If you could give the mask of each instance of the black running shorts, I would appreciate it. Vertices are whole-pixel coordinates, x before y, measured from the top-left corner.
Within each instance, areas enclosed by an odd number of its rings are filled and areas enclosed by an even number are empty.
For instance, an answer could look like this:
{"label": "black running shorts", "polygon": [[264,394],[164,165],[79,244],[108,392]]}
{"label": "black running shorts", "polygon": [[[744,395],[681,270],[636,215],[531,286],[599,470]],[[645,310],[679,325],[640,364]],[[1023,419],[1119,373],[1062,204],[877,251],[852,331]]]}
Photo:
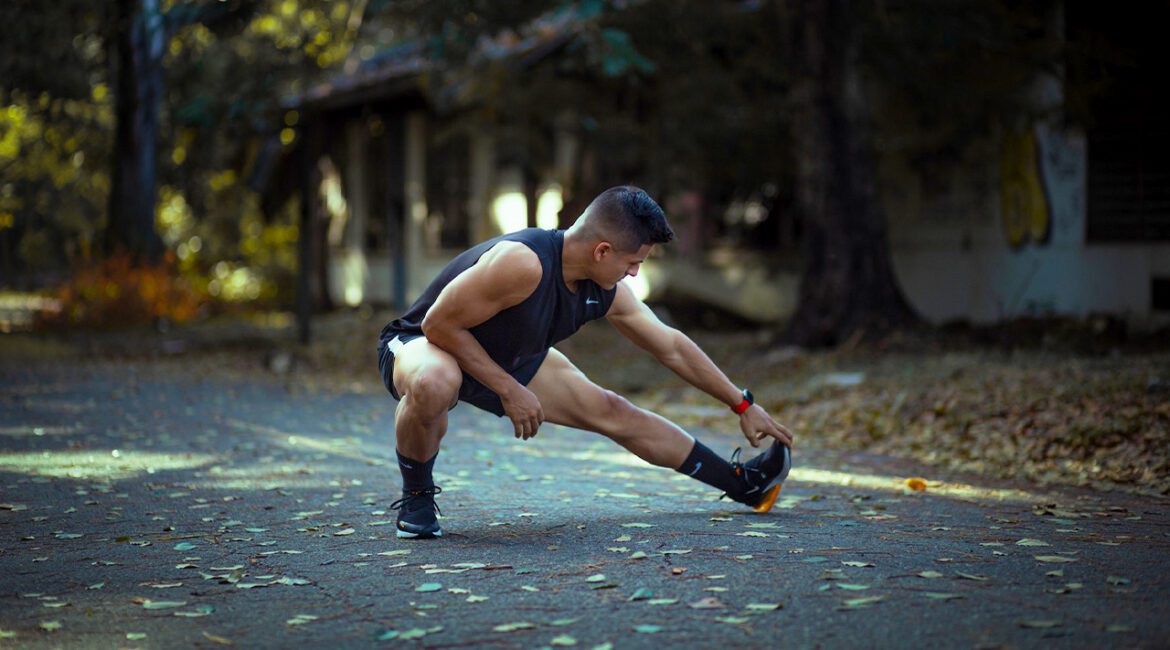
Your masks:
{"label": "black running shorts", "polygon": [[[458,399],[501,417],[506,415],[499,396],[474,378],[464,371]],[[399,333],[379,345],[378,362],[384,385],[395,400],[402,399],[393,386],[394,352],[406,343],[423,335],[416,333]],[[514,378],[521,384],[527,386],[539,369],[547,354],[547,352],[531,359],[509,373]]]}

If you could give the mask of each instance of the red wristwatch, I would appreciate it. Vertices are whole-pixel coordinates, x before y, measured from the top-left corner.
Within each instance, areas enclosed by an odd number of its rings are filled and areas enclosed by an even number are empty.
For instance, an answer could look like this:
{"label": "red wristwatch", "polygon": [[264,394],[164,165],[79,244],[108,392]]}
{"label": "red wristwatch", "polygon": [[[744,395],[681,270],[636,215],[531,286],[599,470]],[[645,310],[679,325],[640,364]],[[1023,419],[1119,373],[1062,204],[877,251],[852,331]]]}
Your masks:
{"label": "red wristwatch", "polygon": [[743,400],[731,409],[736,415],[742,415],[750,406],[754,404],[754,398],[751,392],[745,388],[742,392]]}

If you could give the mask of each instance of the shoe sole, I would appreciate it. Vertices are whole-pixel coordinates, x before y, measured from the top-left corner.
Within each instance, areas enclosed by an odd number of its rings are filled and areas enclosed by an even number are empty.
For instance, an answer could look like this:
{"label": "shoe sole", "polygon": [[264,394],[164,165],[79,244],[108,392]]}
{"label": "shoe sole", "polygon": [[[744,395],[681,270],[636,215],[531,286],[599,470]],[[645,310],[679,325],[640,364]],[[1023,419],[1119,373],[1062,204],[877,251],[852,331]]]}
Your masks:
{"label": "shoe sole", "polygon": [[404,539],[429,539],[442,537],[442,533],[441,529],[431,532],[417,533],[398,529],[396,532],[396,537]]}
{"label": "shoe sole", "polygon": [[787,477],[791,469],[791,452],[787,447],[783,447],[783,451],[785,455],[783,469],[769,483],[764,494],[759,503],[752,507],[753,511],[760,514],[766,513],[770,511],[774,505],[781,490],[783,482]]}
{"label": "shoe sole", "polygon": [[782,486],[780,485],[775,485],[766,492],[760,502],[752,508],[755,513],[763,514],[769,512],[772,508],[781,490]]}

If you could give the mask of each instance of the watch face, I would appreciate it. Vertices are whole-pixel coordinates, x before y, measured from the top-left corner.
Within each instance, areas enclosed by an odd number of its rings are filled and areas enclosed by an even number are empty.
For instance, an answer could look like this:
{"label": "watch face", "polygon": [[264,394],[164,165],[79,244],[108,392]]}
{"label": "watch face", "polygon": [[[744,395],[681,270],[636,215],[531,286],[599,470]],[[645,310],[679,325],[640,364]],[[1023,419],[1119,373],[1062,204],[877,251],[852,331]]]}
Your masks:
{"label": "watch face", "polygon": [[752,394],[749,389],[744,389],[743,392],[744,399],[750,404],[754,404],[754,398]]}

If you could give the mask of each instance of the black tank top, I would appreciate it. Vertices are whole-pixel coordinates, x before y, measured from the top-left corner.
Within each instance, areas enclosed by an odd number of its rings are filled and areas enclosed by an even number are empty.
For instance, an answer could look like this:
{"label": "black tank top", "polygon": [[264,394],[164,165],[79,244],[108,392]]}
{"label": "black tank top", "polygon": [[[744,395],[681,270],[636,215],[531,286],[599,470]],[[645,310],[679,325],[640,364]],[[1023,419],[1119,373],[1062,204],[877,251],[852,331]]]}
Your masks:
{"label": "black tank top", "polygon": [[502,311],[469,330],[492,359],[506,371],[511,372],[537,357],[543,357],[552,346],[576,332],[582,325],[606,315],[616,294],[616,289],[606,290],[589,279],[577,281],[577,293],[570,292],[563,279],[562,256],[565,231],[528,228],[486,241],[460,254],[444,268],[403,316],[387,324],[380,334],[380,345],[399,334],[422,334],[422,321],[442,290],[457,276],[478,262],[481,256],[502,240],[523,243],[536,253],[542,266],[542,277],[537,287],[530,296],[520,303]]}

